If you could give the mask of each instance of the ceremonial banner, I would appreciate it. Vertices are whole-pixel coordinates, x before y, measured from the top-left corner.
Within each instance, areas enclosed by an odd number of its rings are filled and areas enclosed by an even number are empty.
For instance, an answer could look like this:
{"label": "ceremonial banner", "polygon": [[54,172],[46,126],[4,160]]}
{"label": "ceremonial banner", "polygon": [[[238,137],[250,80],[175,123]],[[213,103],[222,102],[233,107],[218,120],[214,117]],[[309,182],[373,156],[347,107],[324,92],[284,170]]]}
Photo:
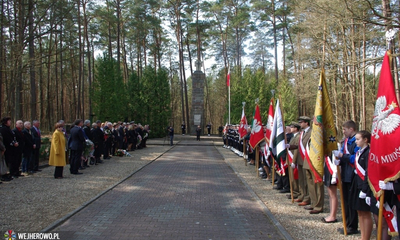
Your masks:
{"label": "ceremonial banner", "polygon": [[322,182],[322,178],[324,173],[324,165],[325,157],[330,155],[333,150],[337,149],[337,134],[336,129],[334,123],[333,115],[329,98],[328,91],[326,86],[324,70],[322,68],[318,89],[314,114],[313,126],[310,139],[309,150],[308,154],[310,162],[310,167],[315,177],[315,182]]}
{"label": "ceremonial banner", "polygon": [[260,112],[258,104],[257,103],[255,110],[252,127],[249,143],[252,148],[255,149],[258,144],[264,139],[264,134],[263,129]]}
{"label": "ceremonial banner", "polygon": [[273,97],[270,101],[270,103],[268,115],[268,120],[266,126],[265,140],[266,142],[264,150],[264,152],[266,159],[268,159],[270,155],[269,147],[270,143],[270,138],[273,126],[274,120],[274,108],[273,104],[274,100]]}
{"label": "ceremonial banner", "polygon": [[400,112],[398,102],[396,98],[393,80],[391,73],[388,53],[386,53],[384,57],[380,76],[377,97],[373,119],[371,134],[370,152],[368,166],[368,180],[371,188],[376,197],[379,197],[383,191],[379,187],[379,180],[384,180],[385,182],[397,180],[400,176]]}
{"label": "ceremonial banner", "polygon": [[270,150],[275,159],[277,160],[284,156],[285,155],[287,150],[286,148],[285,129],[285,125],[284,127],[283,122],[282,113],[279,104],[279,100],[277,100],[273,122],[273,125],[270,137]]}
{"label": "ceremonial banner", "polygon": [[246,136],[247,132],[248,125],[244,110],[244,107],[242,110],[242,115],[240,125],[238,131],[240,139],[242,139]]}

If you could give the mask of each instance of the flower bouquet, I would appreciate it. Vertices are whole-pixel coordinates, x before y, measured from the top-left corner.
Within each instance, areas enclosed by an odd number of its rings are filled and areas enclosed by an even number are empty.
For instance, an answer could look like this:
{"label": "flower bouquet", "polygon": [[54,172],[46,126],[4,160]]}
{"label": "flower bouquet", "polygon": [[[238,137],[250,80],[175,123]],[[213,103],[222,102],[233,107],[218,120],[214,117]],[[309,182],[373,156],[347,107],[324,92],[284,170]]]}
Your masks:
{"label": "flower bouquet", "polygon": [[121,156],[119,157],[126,156],[131,157],[131,156],[127,151],[122,149],[118,149],[115,154],[117,156]]}
{"label": "flower bouquet", "polygon": [[83,155],[86,159],[87,158],[93,155],[94,151],[94,144],[91,140],[87,139],[85,143]]}

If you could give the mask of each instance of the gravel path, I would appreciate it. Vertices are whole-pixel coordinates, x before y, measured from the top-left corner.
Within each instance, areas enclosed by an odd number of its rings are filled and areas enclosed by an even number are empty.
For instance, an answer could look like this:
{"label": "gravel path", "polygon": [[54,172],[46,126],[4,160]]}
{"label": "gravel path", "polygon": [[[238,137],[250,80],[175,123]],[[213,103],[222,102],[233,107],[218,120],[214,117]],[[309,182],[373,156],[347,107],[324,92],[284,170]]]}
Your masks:
{"label": "gravel path", "polygon": [[[245,166],[243,158],[239,157],[231,151],[222,147],[222,146],[217,146],[217,148],[224,157],[226,161],[240,178],[249,186],[267,207],[279,222],[294,239],[303,240],[342,240],[340,239],[353,240],[360,239],[361,234],[345,236],[338,233],[337,228],[343,227],[340,203],[340,195],[338,192],[339,202],[339,207],[337,217],[339,222],[330,224],[323,223],[320,219],[329,215],[329,198],[325,187],[325,194],[324,213],[312,215],[302,207],[297,206],[297,203],[292,204],[291,200],[287,199],[286,194],[282,194],[277,191],[272,189],[272,185],[270,182],[257,177],[255,167],[250,165]],[[376,239],[376,233],[374,229],[373,231],[371,239]],[[397,237],[392,239],[399,239]]]}

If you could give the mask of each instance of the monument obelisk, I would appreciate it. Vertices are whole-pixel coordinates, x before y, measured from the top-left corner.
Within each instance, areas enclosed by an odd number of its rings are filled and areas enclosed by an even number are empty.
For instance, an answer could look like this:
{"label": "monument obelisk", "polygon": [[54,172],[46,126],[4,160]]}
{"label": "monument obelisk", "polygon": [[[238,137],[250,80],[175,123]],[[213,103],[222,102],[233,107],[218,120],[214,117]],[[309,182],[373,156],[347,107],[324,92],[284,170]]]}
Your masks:
{"label": "monument obelisk", "polygon": [[196,129],[199,124],[204,132],[204,120],[203,122],[204,116],[204,87],[205,75],[201,70],[201,68],[202,62],[198,59],[195,64],[196,64],[196,69],[193,74],[192,77],[192,103],[190,123],[190,133],[192,134],[196,134]]}

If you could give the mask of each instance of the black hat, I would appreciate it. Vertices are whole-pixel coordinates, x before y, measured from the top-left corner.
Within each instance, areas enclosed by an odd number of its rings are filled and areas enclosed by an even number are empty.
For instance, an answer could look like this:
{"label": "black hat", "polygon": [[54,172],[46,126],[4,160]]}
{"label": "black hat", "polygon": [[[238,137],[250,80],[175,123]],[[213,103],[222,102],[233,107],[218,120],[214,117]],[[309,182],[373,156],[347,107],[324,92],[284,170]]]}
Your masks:
{"label": "black hat", "polygon": [[101,124],[101,120],[97,120],[96,122],[97,124]]}

